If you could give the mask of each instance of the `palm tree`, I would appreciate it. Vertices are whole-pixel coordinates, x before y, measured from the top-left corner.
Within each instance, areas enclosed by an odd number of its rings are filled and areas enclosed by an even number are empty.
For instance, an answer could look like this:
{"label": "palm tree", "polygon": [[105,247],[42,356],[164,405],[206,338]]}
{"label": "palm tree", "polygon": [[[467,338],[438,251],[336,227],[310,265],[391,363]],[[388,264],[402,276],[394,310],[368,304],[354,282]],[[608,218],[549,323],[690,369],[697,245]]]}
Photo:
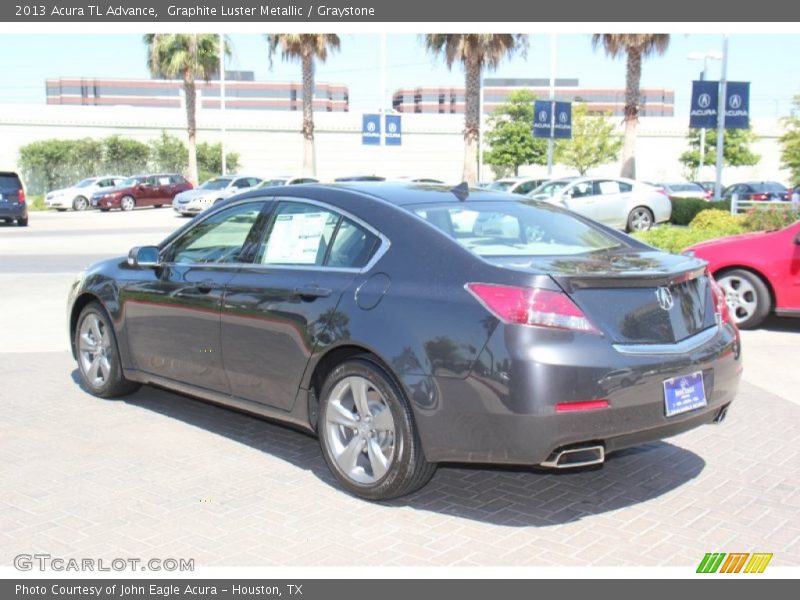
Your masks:
{"label": "palm tree", "polygon": [[638,120],[640,93],[641,69],[642,59],[656,53],[663,54],[669,45],[669,34],[593,34],[592,39],[593,48],[603,47],[607,55],[616,58],[624,54],[627,58],[625,104],[624,113],[625,129],[622,161],[621,176],[635,179],[635,153],[636,131]]}
{"label": "palm tree", "polygon": [[480,100],[481,78],[483,68],[495,69],[503,58],[519,51],[524,54],[527,49],[527,36],[520,34],[425,34],[425,43],[427,50],[436,56],[442,55],[449,69],[457,60],[463,64],[465,72],[465,128],[464,132],[465,148],[463,174],[463,180],[470,184],[477,183],[477,169],[478,143],[480,127]]}
{"label": "palm tree", "polygon": [[304,139],[303,162],[303,174],[316,176],[314,141],[313,98],[315,87],[314,77],[315,73],[315,59],[325,63],[330,52],[340,50],[340,37],[335,34],[267,34],[267,40],[271,65],[275,53],[280,49],[281,55],[284,60],[300,60],[302,68],[303,92],[303,120],[302,131]]}
{"label": "palm tree", "polygon": [[[146,34],[143,39],[148,51],[148,67],[153,77],[163,77],[183,80],[187,121],[188,143],[188,179],[194,184],[198,184],[198,174],[196,144],[196,78],[201,78],[207,82],[213,75],[218,73],[220,60],[219,36],[215,34]],[[227,56],[230,52],[226,42],[224,50]]]}

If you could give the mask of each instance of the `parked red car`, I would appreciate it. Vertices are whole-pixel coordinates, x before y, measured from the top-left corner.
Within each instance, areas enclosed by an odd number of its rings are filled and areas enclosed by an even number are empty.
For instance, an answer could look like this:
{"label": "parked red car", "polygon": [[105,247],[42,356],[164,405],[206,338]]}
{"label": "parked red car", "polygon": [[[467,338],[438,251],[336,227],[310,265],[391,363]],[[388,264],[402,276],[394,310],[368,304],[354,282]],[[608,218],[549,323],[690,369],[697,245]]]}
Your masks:
{"label": "parked red car", "polygon": [[792,225],[778,231],[750,233],[708,241],[687,248],[684,252],[708,261],[710,270],[724,292],[731,316],[740,328],[752,328],[757,326],[771,313],[781,316],[800,317],[800,220]]}
{"label": "parked red car", "polygon": [[125,212],[141,206],[151,206],[160,207],[166,204],[171,204],[176,194],[193,188],[193,185],[182,176],[177,174],[146,174],[128,177],[120,186],[104,189],[94,194],[91,198],[91,204],[93,208],[98,208],[102,211],[107,211],[113,208],[118,208]]}

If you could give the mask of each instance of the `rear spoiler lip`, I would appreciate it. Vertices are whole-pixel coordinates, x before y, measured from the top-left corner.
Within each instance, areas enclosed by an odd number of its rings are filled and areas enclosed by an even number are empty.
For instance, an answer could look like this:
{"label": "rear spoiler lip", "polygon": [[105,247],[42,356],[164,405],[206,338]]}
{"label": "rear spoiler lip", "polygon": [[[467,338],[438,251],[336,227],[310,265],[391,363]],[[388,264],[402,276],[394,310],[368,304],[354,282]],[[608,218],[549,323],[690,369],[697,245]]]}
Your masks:
{"label": "rear spoiler lip", "polygon": [[633,288],[656,287],[667,287],[693,280],[706,274],[706,266],[703,264],[684,271],[668,273],[655,271],[643,272],[629,272],[611,275],[604,273],[581,275],[562,275],[551,274],[552,278],[567,294],[581,289],[598,288]]}

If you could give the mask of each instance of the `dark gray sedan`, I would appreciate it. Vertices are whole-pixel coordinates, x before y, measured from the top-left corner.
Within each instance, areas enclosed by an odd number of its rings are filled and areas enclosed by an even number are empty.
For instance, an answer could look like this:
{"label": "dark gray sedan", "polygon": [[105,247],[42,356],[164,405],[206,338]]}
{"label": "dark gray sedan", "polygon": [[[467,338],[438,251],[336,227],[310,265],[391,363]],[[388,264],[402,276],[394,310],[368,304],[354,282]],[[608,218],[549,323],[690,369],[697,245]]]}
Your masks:
{"label": "dark gray sedan", "polygon": [[612,229],[547,203],[511,199],[507,194],[434,185],[355,183],[263,189],[228,199],[186,224],[156,247],[136,247],[126,256],[95,264],[80,275],[69,296],[69,333],[83,386],[98,397],[130,394],[142,384],[155,384],[205,400],[281,421],[318,434],[325,459],[343,488],[365,499],[386,499],[413,492],[427,483],[439,462],[499,463],[565,468],[602,463],[608,452],[673,435],[723,418],[736,393],[741,371],[739,335],[726,310],[725,299],[699,259],[662,253]]}

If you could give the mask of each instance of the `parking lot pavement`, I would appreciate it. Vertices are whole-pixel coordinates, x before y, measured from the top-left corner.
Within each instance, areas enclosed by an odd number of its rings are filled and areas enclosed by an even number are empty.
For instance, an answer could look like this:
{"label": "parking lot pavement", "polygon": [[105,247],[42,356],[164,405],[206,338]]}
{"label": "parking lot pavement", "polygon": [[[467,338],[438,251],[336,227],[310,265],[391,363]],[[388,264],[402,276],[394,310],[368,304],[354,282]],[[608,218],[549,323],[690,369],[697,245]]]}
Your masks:
{"label": "parking lot pavement", "polygon": [[[758,332],[745,332],[746,379],[725,423],[706,426],[674,438],[612,455],[601,470],[553,473],[526,469],[443,466],[428,486],[412,496],[388,503],[369,504],[340,492],[324,464],[315,438],[262,420],[149,387],[125,399],[107,401],[91,397],[78,386],[75,363],[65,349],[64,300],[74,265],[30,258],[56,255],[69,230],[91,231],[77,236],[76,262],[107,249],[96,240],[114,238],[107,254],[122,253],[132,245],[155,242],[180,221],[164,210],[118,215],[131,218],[109,236],[97,224],[103,215],[46,214],[30,231],[52,231],[31,243],[21,227],[12,231],[27,249],[11,258],[31,267],[29,272],[9,271],[7,230],[0,228],[0,379],[0,482],[0,565],[10,565],[15,554],[40,552],[63,557],[162,557],[194,558],[198,566],[237,565],[681,565],[693,570],[706,552],[773,552],[772,566],[800,563],[800,448],[800,407],[794,401],[800,381],[794,354],[785,350],[800,334],[784,321]],[[774,389],[756,383],[764,361],[769,363]],[[762,360],[760,348],[784,347]]]}

